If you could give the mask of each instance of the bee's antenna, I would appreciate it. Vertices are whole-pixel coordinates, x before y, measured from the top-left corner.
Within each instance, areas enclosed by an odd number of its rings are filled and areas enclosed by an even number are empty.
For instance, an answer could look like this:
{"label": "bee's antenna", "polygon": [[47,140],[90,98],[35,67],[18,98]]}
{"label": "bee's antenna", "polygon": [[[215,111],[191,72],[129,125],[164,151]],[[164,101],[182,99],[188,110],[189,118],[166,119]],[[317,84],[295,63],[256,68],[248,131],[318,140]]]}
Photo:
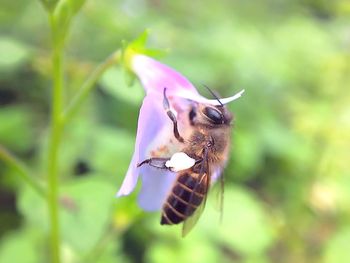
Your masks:
{"label": "bee's antenna", "polygon": [[207,85],[203,84],[202,84],[213,96],[220,104],[222,107],[224,106],[221,102],[218,95],[213,92]]}

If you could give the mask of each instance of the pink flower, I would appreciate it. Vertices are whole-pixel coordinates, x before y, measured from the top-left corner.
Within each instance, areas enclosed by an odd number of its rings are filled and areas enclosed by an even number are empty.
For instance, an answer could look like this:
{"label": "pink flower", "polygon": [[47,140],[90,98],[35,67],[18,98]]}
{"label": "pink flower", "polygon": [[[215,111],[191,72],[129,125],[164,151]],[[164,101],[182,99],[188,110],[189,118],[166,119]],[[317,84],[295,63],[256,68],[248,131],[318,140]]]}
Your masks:
{"label": "pink flower", "polygon": [[[179,151],[179,142],[174,138],[173,129],[173,124],[163,107],[164,88],[172,111],[175,115],[178,122],[179,134],[186,134],[186,128],[189,124],[188,114],[192,105],[198,103],[203,103],[215,105],[219,105],[219,101],[207,99],[199,94],[194,86],[183,76],[179,73],[165,65],[147,56],[138,54],[132,54],[128,61],[130,70],[139,78],[146,92],[139,114],[135,148],[134,153],[125,178],[122,185],[117,194],[117,197],[130,194],[136,185],[140,175],[143,183],[138,198],[139,205],[145,210],[152,211],[161,209],[162,205],[176,178],[176,172],[168,170],[160,169],[147,165],[138,166],[136,165],[151,157],[170,157]],[[221,103],[225,104],[239,98],[244,90],[228,98],[220,99]]]}

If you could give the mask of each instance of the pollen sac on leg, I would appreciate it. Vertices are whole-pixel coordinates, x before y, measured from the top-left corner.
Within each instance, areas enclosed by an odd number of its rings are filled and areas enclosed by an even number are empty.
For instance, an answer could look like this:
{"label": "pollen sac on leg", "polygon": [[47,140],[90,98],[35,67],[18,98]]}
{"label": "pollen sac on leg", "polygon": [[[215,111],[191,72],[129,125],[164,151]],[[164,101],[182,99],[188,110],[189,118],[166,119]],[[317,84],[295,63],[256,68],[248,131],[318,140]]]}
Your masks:
{"label": "pollen sac on leg", "polygon": [[187,169],[191,168],[195,163],[195,159],[192,158],[187,155],[186,153],[182,152],[178,152],[173,155],[170,160],[165,163],[166,167],[168,167],[171,171],[176,172]]}

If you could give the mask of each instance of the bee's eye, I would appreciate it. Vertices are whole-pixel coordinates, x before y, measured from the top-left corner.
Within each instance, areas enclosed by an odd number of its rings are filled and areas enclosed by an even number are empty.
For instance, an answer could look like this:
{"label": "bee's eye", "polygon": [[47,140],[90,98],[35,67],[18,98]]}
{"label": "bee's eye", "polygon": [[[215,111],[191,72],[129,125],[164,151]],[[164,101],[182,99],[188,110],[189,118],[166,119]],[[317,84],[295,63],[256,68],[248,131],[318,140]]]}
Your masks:
{"label": "bee's eye", "polygon": [[210,107],[206,107],[204,110],[204,114],[208,117],[211,122],[215,124],[220,124],[224,123],[224,118],[221,112],[214,108]]}

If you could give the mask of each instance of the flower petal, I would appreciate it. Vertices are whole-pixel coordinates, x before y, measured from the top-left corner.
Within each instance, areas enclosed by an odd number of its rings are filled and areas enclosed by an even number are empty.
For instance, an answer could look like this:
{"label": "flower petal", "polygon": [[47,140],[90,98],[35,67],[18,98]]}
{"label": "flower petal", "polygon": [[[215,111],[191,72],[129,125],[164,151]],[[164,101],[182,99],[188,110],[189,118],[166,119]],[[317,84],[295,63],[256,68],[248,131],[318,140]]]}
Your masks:
{"label": "flower petal", "polygon": [[152,92],[162,94],[165,87],[169,96],[174,95],[177,97],[182,97],[182,98],[202,103],[214,105],[226,104],[240,97],[244,91],[243,90],[232,96],[227,98],[220,98],[220,103],[216,100],[208,99],[200,95],[194,86],[182,75],[176,71],[165,65],[149,57],[142,55],[135,55],[133,59],[132,67],[135,72],[140,79],[147,93]]}
{"label": "flower petal", "polygon": [[164,88],[167,88],[168,95],[177,94],[182,91],[186,90],[190,94],[199,95],[195,88],[186,78],[176,71],[165,65],[149,57],[142,55],[135,55],[132,62],[132,67],[134,71],[141,81],[147,93],[152,92],[163,94]]}
{"label": "flower petal", "polygon": [[167,170],[163,170],[148,166],[145,166],[141,168],[142,187],[138,196],[138,205],[146,211],[153,211],[160,210],[165,201],[166,198],[171,189],[172,186],[176,178],[176,174]]}
{"label": "flower petal", "polygon": [[[151,211],[160,209],[176,178],[176,173],[166,170],[154,168],[146,164],[137,168],[137,164],[149,158],[156,157],[171,157],[175,153],[181,151],[183,146],[179,144],[173,135],[173,125],[163,108],[163,92],[166,87],[167,95],[171,109],[177,117],[179,132],[184,136],[188,131],[189,120],[188,113],[194,102],[215,105],[226,104],[240,97],[244,90],[228,98],[224,98],[219,100],[209,100],[199,94],[194,86],[183,76],[179,73],[165,65],[153,59],[143,55],[134,55],[131,60],[131,67],[142,83],[145,89],[147,94],[140,109],[134,154],[126,176],[120,189],[116,196],[129,195],[135,187],[140,173],[142,178],[142,184],[140,193],[138,197],[138,202],[141,207],[147,211]],[[221,169],[215,169],[213,176],[213,183],[221,175]]]}
{"label": "flower petal", "polygon": [[[151,157],[170,157],[179,150],[179,144],[176,140],[172,140],[173,136],[173,126],[164,109],[162,103],[157,103],[160,99],[158,94],[152,93],[145,97],[140,110],[134,153],[125,178],[121,187],[117,194],[117,197],[130,194],[136,186],[139,175],[142,174],[142,184],[139,199],[140,206],[146,210],[154,210],[155,208],[159,209],[159,200],[163,200],[165,192],[169,190],[170,181],[172,182],[176,177],[167,175],[170,171],[154,169],[147,164],[138,169],[137,164]],[[182,111],[180,107],[177,107],[177,115],[183,119],[182,115],[187,111]],[[179,121],[179,130],[184,131],[184,125],[182,121]],[[141,201],[141,198],[148,201]],[[171,99],[172,104],[174,104]]]}
{"label": "flower petal", "polygon": [[239,98],[243,94],[245,90],[242,90],[234,95],[230,97],[224,98],[219,98],[219,101],[215,99],[208,99],[202,96],[197,93],[197,94],[192,93],[186,90],[180,90],[176,95],[176,96],[191,100],[200,103],[209,104],[213,105],[218,106],[222,104],[226,104],[235,100]]}
{"label": "flower petal", "polygon": [[146,152],[150,143],[156,139],[159,135],[163,128],[165,124],[169,122],[166,115],[160,104],[154,102],[157,98],[149,95],[145,97],[139,113],[138,125],[134,153],[125,178],[121,187],[117,194],[118,197],[123,195],[127,195],[131,193],[136,185],[138,179],[139,173],[137,166],[137,162],[138,163],[146,158]]}

